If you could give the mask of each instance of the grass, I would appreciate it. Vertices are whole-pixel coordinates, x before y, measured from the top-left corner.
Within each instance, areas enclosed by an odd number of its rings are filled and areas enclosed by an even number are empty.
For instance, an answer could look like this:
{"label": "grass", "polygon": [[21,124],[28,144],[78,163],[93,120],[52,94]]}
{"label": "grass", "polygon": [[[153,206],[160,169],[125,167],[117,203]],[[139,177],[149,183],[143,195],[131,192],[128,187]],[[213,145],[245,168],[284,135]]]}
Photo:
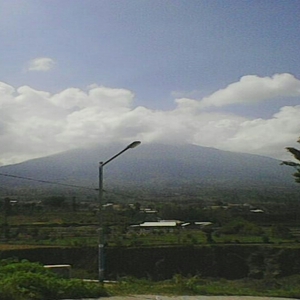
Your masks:
{"label": "grass", "polygon": [[[158,232],[145,232],[140,234],[136,233],[129,233],[125,235],[119,236],[116,238],[112,236],[107,239],[108,244],[111,246],[117,245],[128,246],[145,246],[176,245],[203,245],[207,244],[207,240],[205,235],[202,231],[198,230],[199,231],[181,231],[180,233],[176,232],[166,232],[162,233]],[[213,236],[213,244],[266,244],[264,241],[262,236],[234,234],[223,234],[219,236]],[[295,243],[295,239],[281,239],[269,237],[268,240],[268,244],[282,244]]]}
{"label": "grass", "polygon": [[[97,215],[91,212],[82,212],[84,211],[76,212],[64,212],[60,211],[58,212],[44,211],[41,213],[31,213],[33,214],[20,213],[10,216],[9,217],[9,221],[10,225],[31,224],[35,223],[46,224],[58,224],[79,223],[77,224],[84,223],[97,223]],[[1,214],[0,219],[0,224],[3,224],[4,220],[3,216]]]}
{"label": "grass", "polygon": [[[41,246],[39,245],[27,245],[19,244],[21,245],[15,244],[0,244],[0,251],[15,250],[32,249],[41,248]],[[47,247],[53,247],[52,245],[50,246],[44,246]]]}
{"label": "grass", "polygon": [[178,274],[174,275],[172,279],[163,281],[153,281],[146,279],[138,279],[130,277],[119,278],[116,283],[107,283],[103,284],[96,282],[88,282],[77,279],[63,279],[45,269],[42,265],[25,261],[18,262],[13,260],[2,260],[0,263],[0,298],[4,300],[36,300],[49,299],[51,294],[51,299],[80,298],[98,297],[107,295],[114,296],[118,296],[150,294],[154,295],[157,294],[170,296],[175,295],[219,295],[281,297],[296,298],[300,298],[300,274],[282,278],[276,278],[272,277],[259,280],[250,279],[232,280],[206,278],[199,276],[184,277]]}
{"label": "grass", "polygon": [[[10,228],[10,238],[6,240],[2,239],[2,244],[31,245],[56,246],[96,246],[98,242],[98,238],[97,229],[94,225],[90,226],[66,226],[68,227],[57,226],[53,227],[45,224],[44,226],[39,225],[37,226],[31,225],[26,228]],[[123,233],[116,232],[106,236],[106,241],[109,246],[146,246],[187,245],[203,245],[207,244],[206,236],[202,231],[198,231],[164,232],[157,232],[133,233]],[[266,244],[261,236],[233,235],[227,235],[213,236],[213,244]],[[268,244],[294,244],[299,246],[299,243],[295,243],[295,239],[277,239],[269,237]]]}
{"label": "grass", "polygon": [[121,296],[130,295],[152,294],[169,295],[201,295],[254,296],[277,297],[299,298],[300,294],[300,288],[298,283],[300,279],[299,275],[281,279],[261,280],[248,280],[250,279],[232,281],[221,279],[207,279],[196,276],[188,278],[185,278],[180,275],[175,275],[171,280],[159,282],[155,282],[144,279],[125,278],[117,283],[104,285],[108,294]]}

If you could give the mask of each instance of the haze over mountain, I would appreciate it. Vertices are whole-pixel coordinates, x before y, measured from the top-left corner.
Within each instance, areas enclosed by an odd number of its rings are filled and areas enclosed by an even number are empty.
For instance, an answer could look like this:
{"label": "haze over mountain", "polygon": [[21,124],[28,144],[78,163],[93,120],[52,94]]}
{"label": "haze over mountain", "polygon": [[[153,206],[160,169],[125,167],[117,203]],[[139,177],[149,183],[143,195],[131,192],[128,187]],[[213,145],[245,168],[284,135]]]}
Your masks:
{"label": "haze over mountain", "polygon": [[[142,144],[134,149],[130,149],[104,167],[104,187],[140,187],[165,188],[188,185],[209,186],[218,186],[255,187],[259,186],[288,188],[296,186],[292,176],[293,171],[290,167],[280,166],[280,161],[270,158],[261,156],[223,151],[211,148],[189,145]],[[125,147],[117,144],[116,145],[73,150],[42,158],[30,160],[19,164],[0,167],[0,188],[25,187],[44,188],[45,184],[38,182],[3,176],[3,174],[7,174],[35,179],[97,188],[98,182],[98,164],[100,160],[106,161]]]}

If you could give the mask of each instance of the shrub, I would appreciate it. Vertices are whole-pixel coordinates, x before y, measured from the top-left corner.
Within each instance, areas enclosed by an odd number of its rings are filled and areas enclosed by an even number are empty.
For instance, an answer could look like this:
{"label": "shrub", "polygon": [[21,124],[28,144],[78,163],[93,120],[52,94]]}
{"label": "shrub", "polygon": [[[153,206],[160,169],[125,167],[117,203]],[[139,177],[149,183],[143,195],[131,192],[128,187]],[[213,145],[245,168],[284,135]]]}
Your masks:
{"label": "shrub", "polygon": [[63,279],[43,267],[43,266],[36,263],[31,263],[27,261],[20,262],[2,262],[0,268],[0,300],[34,300],[53,299],[76,298],[86,298],[90,297],[93,298],[107,295],[102,285],[96,283],[84,282],[78,279]]}
{"label": "shrub", "polygon": [[241,218],[238,218],[228,223],[220,229],[220,233],[225,234],[235,234],[254,235],[261,235],[263,232],[262,228],[255,224],[247,221]]}
{"label": "shrub", "polygon": [[49,271],[44,268],[41,264],[35,263],[30,262],[26,260],[23,260],[20,262],[16,260],[12,259],[8,259],[6,260],[2,260],[0,263],[0,280],[4,275],[5,277],[21,272],[42,273],[50,274]]}

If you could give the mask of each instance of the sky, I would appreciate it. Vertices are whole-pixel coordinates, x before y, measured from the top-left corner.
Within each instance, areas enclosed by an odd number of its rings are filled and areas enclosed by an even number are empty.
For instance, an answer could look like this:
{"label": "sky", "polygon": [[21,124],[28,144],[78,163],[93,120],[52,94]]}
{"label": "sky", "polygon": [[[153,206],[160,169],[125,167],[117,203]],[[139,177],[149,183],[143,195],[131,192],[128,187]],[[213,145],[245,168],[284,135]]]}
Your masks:
{"label": "sky", "polygon": [[137,139],[143,143],[194,144],[223,150],[256,154],[283,160],[292,158],[284,147],[290,146],[299,148],[297,141],[300,135],[300,69],[299,64],[300,34],[300,1],[292,0],[188,0],[42,0],[0,0],[0,165],[12,164],[80,147],[85,147],[119,142],[125,145]]}

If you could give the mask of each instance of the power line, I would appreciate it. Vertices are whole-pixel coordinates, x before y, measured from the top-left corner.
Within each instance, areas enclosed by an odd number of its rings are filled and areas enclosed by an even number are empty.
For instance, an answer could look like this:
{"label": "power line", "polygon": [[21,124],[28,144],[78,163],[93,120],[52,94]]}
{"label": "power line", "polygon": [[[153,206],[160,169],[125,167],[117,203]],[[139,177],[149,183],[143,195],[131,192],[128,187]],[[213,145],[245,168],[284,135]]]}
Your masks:
{"label": "power line", "polygon": [[[77,185],[67,184],[52,181],[42,180],[37,179],[23,176],[15,175],[4,173],[0,173],[0,176],[10,177],[13,178],[20,179],[37,182],[49,184],[59,185],[62,186],[78,188],[82,189],[98,191],[99,190],[98,188],[86,187]],[[103,190],[103,192],[104,192],[121,196],[130,198],[134,197],[135,198],[141,198],[135,195],[130,195],[126,193],[121,192]]]}
{"label": "power line", "polygon": [[6,173],[0,173],[0,176],[10,177],[13,178],[22,179],[30,181],[38,182],[42,183],[58,185],[63,186],[78,188],[92,190],[98,190],[97,188],[93,188],[81,186],[69,184],[67,184],[56,182],[44,180],[41,180],[28,177],[21,176],[8,174]]}

